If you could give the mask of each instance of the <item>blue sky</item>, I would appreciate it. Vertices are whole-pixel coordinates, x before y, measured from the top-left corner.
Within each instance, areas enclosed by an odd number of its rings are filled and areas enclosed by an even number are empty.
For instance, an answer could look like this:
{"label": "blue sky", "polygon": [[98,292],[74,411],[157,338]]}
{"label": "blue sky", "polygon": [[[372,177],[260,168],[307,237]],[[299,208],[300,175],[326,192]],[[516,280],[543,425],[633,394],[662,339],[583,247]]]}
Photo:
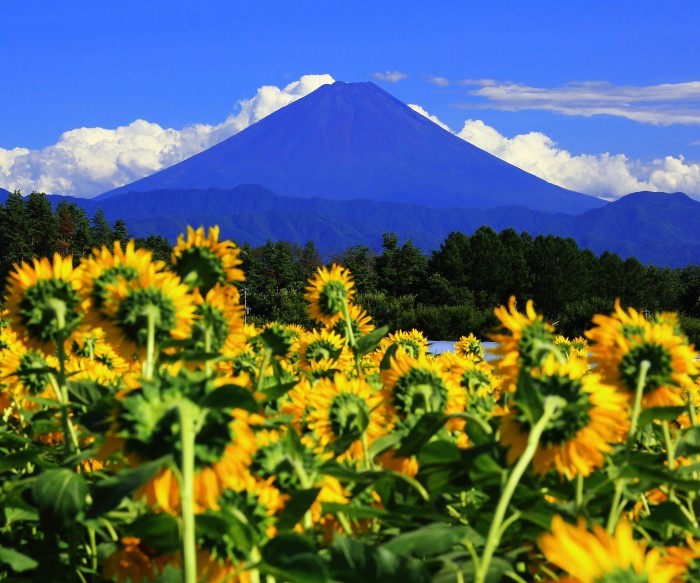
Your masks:
{"label": "blue sky", "polygon": [[[374,81],[403,101],[420,106],[458,133],[468,119],[474,122],[461,136],[528,170],[537,168],[537,147],[548,160],[539,171],[549,179],[580,190],[593,180],[592,194],[624,195],[625,185],[679,186],[700,195],[700,72],[698,65],[700,5],[693,2],[508,2],[502,1],[384,2],[258,1],[254,3],[206,0],[196,2],[123,0],[119,2],[29,0],[4,4],[1,67],[4,89],[0,94],[0,187],[43,187],[83,195],[98,194],[101,177],[77,185],[74,179],[59,180],[61,162],[54,147],[63,133],[79,128],[125,128],[138,119],[175,131],[198,124],[218,125],[240,110],[239,101],[253,98],[260,87],[271,85],[282,89],[306,75],[327,74],[340,81]],[[615,190],[612,161],[634,178]],[[142,163],[141,173],[158,169],[165,158],[159,154],[158,162]],[[50,167],[52,180],[40,182]]]}

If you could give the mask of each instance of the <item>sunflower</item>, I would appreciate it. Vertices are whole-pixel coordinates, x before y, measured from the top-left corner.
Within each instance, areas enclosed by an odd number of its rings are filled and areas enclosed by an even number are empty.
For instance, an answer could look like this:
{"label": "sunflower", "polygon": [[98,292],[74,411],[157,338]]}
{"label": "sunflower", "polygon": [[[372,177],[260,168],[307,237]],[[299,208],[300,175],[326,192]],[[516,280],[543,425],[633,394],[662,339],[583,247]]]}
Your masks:
{"label": "sunflower", "polygon": [[[425,413],[440,412],[450,414],[464,411],[466,406],[466,394],[453,381],[449,374],[442,369],[438,361],[423,354],[416,358],[400,349],[391,360],[390,368],[382,371],[382,382],[390,395],[389,399],[400,420],[398,424],[410,427]],[[462,420],[453,420],[447,427],[452,430],[459,429],[458,425],[464,425]]]}
{"label": "sunflower", "polygon": [[20,409],[35,411],[39,406],[35,399],[39,398],[48,399],[55,399],[56,395],[52,387],[51,373],[47,369],[58,367],[58,362],[56,358],[45,354],[40,351],[29,348],[17,341],[11,349],[4,350],[0,358],[0,381],[6,384],[7,398]]}
{"label": "sunflower", "polygon": [[408,332],[400,330],[390,334],[380,342],[379,350],[383,355],[391,346],[396,345],[413,358],[417,358],[427,353],[428,346],[428,342],[424,334],[415,328]]}
{"label": "sunflower", "polygon": [[365,457],[364,447],[372,443],[390,430],[390,422],[382,393],[373,389],[364,379],[347,379],[343,374],[337,374],[331,379],[320,379],[307,394],[307,421],[309,429],[313,432],[315,440],[322,449],[333,449],[334,444],[341,443],[343,452],[339,459],[361,460]]}
{"label": "sunflower", "polygon": [[309,304],[307,308],[310,318],[332,329],[339,319],[343,318],[343,312],[352,301],[355,293],[354,286],[350,272],[343,267],[333,264],[330,270],[324,267],[319,267],[315,276],[309,280],[304,298]]}
{"label": "sunflower", "polygon": [[657,548],[647,551],[647,543],[634,541],[630,524],[621,520],[612,536],[599,526],[593,526],[593,532],[588,531],[584,520],[580,519],[576,526],[568,524],[557,514],[552,520],[551,533],[546,533],[539,538],[538,544],[547,560],[563,570],[578,583],[612,583],[616,582],[637,583],[670,583],[680,580],[687,571],[687,567],[682,564],[675,563],[662,556],[661,550]]}
{"label": "sunflower", "polygon": [[149,321],[152,317],[155,342],[157,343],[169,338],[185,340],[190,334],[195,315],[196,308],[194,298],[189,292],[189,288],[180,281],[179,277],[169,272],[147,271],[139,274],[137,279],[129,280],[121,276],[106,286],[104,302],[101,312],[108,318],[108,324],[105,329],[112,344],[119,344],[121,339],[135,350],[146,346],[148,337]]}
{"label": "sunflower", "polygon": [[471,357],[477,360],[483,360],[485,355],[483,345],[479,339],[472,333],[467,336],[462,336],[456,344],[455,349],[456,354],[463,357]]}
{"label": "sunflower", "polygon": [[120,583],[124,582],[139,583],[147,581],[156,581],[158,575],[165,566],[173,560],[173,555],[158,555],[138,538],[132,537],[124,537],[120,540],[118,549],[106,559],[102,573],[103,579]]}
{"label": "sunflower", "polygon": [[562,335],[557,335],[554,341],[554,345],[568,358],[570,357],[581,358],[587,358],[588,356],[589,345],[586,339],[580,336],[572,340],[569,339]]}
{"label": "sunflower", "polygon": [[[620,442],[628,428],[628,398],[613,387],[602,383],[599,375],[587,372],[587,363],[578,359],[572,359],[563,363],[550,354],[539,369],[534,369],[531,374],[537,391],[544,396],[558,396],[565,400],[566,404],[543,432],[532,465],[536,474],[543,474],[553,469],[570,479],[579,474],[587,476],[595,469],[603,466],[605,454],[613,449],[611,444]],[[507,459],[509,464],[513,464],[525,450],[531,425],[528,420],[518,411],[519,392],[515,391],[512,410],[501,421],[501,443],[509,448]]]}
{"label": "sunflower", "polygon": [[[316,329],[302,335],[298,342],[299,365],[302,370],[311,371],[314,367],[314,363],[326,363],[339,370],[344,370],[351,360],[351,356],[348,351],[343,337],[333,331],[324,329]],[[321,367],[325,370],[328,367]]]}
{"label": "sunflower", "polygon": [[[198,456],[195,460],[194,493],[194,511],[199,514],[209,509],[219,510],[220,506],[219,501],[221,494],[228,489],[236,491],[244,490],[249,482],[252,457],[257,448],[251,423],[260,423],[261,418],[237,409],[232,412],[233,419],[229,424],[229,436],[227,445],[214,446],[210,443],[206,444],[210,452],[206,454],[207,460],[202,460]],[[180,513],[180,487],[176,476],[172,469],[164,468],[136,494],[143,497],[149,506],[176,515]],[[141,447],[132,459],[141,460],[144,449]],[[198,442],[206,442],[207,438],[200,433]],[[130,446],[127,440],[126,447]],[[210,459],[212,455],[216,460]]]}
{"label": "sunflower", "polygon": [[226,347],[226,354],[238,353],[243,349],[246,340],[244,329],[243,307],[238,301],[238,290],[232,286],[221,286],[217,283],[203,297],[199,294],[195,294],[196,307],[195,318],[192,329],[192,337],[195,349],[206,351],[212,353],[222,352]]}
{"label": "sunflower", "polygon": [[222,286],[245,281],[245,276],[239,266],[243,263],[239,257],[240,250],[231,240],[219,241],[219,226],[214,226],[209,228],[207,236],[201,226],[196,231],[188,225],[187,230],[187,240],[183,234],[178,237],[177,245],[173,248],[172,255],[173,269],[190,288],[199,288],[201,293],[205,294],[218,283]]}
{"label": "sunflower", "polygon": [[700,372],[694,361],[697,355],[693,347],[678,330],[675,320],[667,313],[650,321],[631,307],[628,311],[622,309],[618,300],[615,304],[615,313],[611,316],[597,315],[592,319],[596,326],[585,334],[594,342],[591,348],[591,360],[596,364],[605,381],[619,386],[633,395],[636,390],[642,362],[647,360],[650,364],[643,390],[642,405],[646,407],[680,406],[686,402],[686,391],[691,390],[694,382],[692,377]]}
{"label": "sunflower", "polygon": [[476,360],[471,356],[463,357],[453,353],[443,353],[440,358],[442,366],[451,374],[454,383],[460,386],[467,394],[467,410],[483,418],[488,418],[492,416],[499,410],[497,404],[500,397],[500,380],[496,375],[493,367],[486,360]]}
{"label": "sunflower", "polygon": [[547,353],[554,349],[554,341],[553,328],[543,320],[543,316],[536,314],[532,300],[527,301],[525,315],[517,311],[515,297],[511,296],[507,307],[501,306],[495,309],[495,314],[510,334],[492,334],[491,339],[499,344],[491,352],[498,356],[496,365],[508,391],[514,391],[517,384],[518,376],[520,371],[528,371],[538,366]]}
{"label": "sunflower", "polygon": [[[370,317],[360,306],[353,304],[347,308],[354,338],[358,338],[367,334],[375,329]],[[338,319],[332,329],[336,333],[344,337],[347,335],[346,322],[342,319]]]}
{"label": "sunflower", "polygon": [[136,281],[141,273],[163,271],[165,264],[161,261],[154,261],[151,251],[143,249],[136,249],[134,241],[129,241],[123,249],[120,241],[115,241],[111,250],[105,246],[99,249],[94,249],[91,255],[81,260],[82,276],[82,292],[86,299],[85,305],[88,313],[88,320],[93,327],[99,327],[103,317],[101,313],[106,295],[106,287],[120,278],[130,281]]}
{"label": "sunflower", "polygon": [[29,346],[51,353],[58,343],[64,341],[79,325],[83,317],[80,307],[81,270],[73,268],[72,257],[61,257],[57,252],[51,262],[48,258],[34,259],[32,264],[24,262],[15,266],[8,279],[7,309],[14,328]]}

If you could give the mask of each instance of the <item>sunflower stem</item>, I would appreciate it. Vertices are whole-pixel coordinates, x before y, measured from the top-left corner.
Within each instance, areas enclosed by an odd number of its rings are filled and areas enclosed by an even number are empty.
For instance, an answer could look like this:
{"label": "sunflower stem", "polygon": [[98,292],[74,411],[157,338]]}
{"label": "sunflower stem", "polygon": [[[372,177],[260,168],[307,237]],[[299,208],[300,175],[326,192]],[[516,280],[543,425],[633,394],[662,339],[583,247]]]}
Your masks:
{"label": "sunflower stem", "polygon": [[667,420],[662,420],[662,432],[663,434],[667,457],[667,462],[669,470],[673,471],[675,464],[675,449],[670,433],[670,429],[669,424]]}
{"label": "sunflower stem", "polygon": [[197,570],[194,503],[194,474],[195,442],[194,419],[192,415],[190,402],[181,402],[178,407],[180,422],[181,459],[181,473],[182,477],[180,486],[181,496],[182,537],[184,569],[184,583],[197,583]]}
{"label": "sunflower stem", "polygon": [[53,374],[48,376],[61,407],[61,417],[64,435],[64,445],[65,453],[67,457],[80,451],[77,435],[73,426],[70,420],[70,397],[68,391],[66,378],[65,365],[67,358],[64,345],[65,340],[61,332],[57,345],[57,355],[59,362],[59,369],[55,379]]}
{"label": "sunflower stem", "polygon": [[697,424],[696,419],[696,412],[694,404],[692,395],[689,395],[688,400],[688,407],[690,419],[690,423],[692,427],[696,427]]}
{"label": "sunflower stem", "polygon": [[489,531],[481,560],[475,576],[475,583],[484,583],[487,575],[491,560],[503,534],[501,530],[509,504],[517,486],[535,454],[541,437],[562,401],[560,397],[549,397],[545,398],[543,414],[533,427],[529,435],[526,448],[511,472],[497,506]]}
{"label": "sunflower stem", "polygon": [[262,360],[256,381],[256,392],[261,393],[263,389],[265,374],[268,365],[271,357],[271,352],[263,345],[263,356]]}
{"label": "sunflower stem", "polygon": [[155,331],[156,307],[148,305],[145,309],[147,320],[147,336],[146,359],[144,367],[144,378],[147,380],[152,380],[154,372],[155,348]]}
{"label": "sunflower stem", "polygon": [[580,510],[583,504],[583,493],[584,479],[582,474],[578,473],[576,477],[576,489],[575,506],[577,510]]}
{"label": "sunflower stem", "polygon": [[257,566],[261,560],[261,555],[260,551],[257,547],[253,547],[250,552],[250,557],[251,561],[255,564],[248,572],[248,576],[251,583],[260,583],[261,580],[260,575],[260,571]]}
{"label": "sunflower stem", "polygon": [[646,382],[647,374],[651,365],[650,361],[644,360],[640,363],[640,367],[635,394],[630,427],[627,444],[628,453],[631,449],[632,445],[637,428],[638,421],[641,410],[642,399]]}
{"label": "sunflower stem", "polygon": [[613,500],[610,509],[606,526],[607,533],[613,534],[619,518],[619,509],[623,490],[625,483],[625,479],[619,476],[615,481],[615,491]]}
{"label": "sunflower stem", "polygon": [[204,340],[204,350],[207,355],[207,358],[205,362],[205,374],[210,377],[212,370],[210,357],[209,359],[208,355],[210,354],[212,347],[212,327],[208,324],[205,329]]}

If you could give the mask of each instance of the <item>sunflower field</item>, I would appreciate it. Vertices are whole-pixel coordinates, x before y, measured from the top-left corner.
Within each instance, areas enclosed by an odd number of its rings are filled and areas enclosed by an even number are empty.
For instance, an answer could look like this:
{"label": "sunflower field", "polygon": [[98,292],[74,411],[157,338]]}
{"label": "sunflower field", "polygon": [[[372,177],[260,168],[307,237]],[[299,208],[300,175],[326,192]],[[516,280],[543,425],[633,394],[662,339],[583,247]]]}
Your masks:
{"label": "sunflower field", "polygon": [[10,274],[0,333],[0,579],[11,581],[120,581],[298,583],[346,582],[427,583],[566,581],[620,583],[700,581],[700,389],[697,353],[682,334],[674,313],[645,316],[618,303],[613,314],[595,316],[585,338],[563,339],[527,301],[522,312],[514,301],[495,310],[501,326],[491,337],[497,344],[489,360],[480,341],[466,331],[453,353],[431,356],[422,332],[378,329],[356,301],[351,273],[341,266],[319,267],[304,294],[315,329],[272,323],[260,328],[247,324],[239,290],[245,282],[237,247],[213,229],[189,229],[174,248],[170,267],[130,244],[96,249],[78,264],[61,255],[18,264]]}

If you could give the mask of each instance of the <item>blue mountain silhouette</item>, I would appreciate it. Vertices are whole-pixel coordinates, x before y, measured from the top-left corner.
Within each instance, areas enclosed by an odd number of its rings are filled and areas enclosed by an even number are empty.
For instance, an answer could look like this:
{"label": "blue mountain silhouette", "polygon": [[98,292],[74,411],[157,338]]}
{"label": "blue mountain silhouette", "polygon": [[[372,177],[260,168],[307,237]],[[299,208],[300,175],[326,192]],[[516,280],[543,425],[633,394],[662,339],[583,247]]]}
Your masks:
{"label": "blue mountain silhouette", "polygon": [[419,204],[441,208],[491,208],[505,206],[519,206],[542,211],[575,214],[604,205],[602,200],[555,186],[499,159],[446,131],[372,83],[337,83],[319,89],[266,117],[239,133],[199,154],[145,178],[98,196],[100,200],[131,191],[148,191],[160,189],[231,189],[242,184],[259,184],[282,196],[321,197],[338,200],[363,199]]}

